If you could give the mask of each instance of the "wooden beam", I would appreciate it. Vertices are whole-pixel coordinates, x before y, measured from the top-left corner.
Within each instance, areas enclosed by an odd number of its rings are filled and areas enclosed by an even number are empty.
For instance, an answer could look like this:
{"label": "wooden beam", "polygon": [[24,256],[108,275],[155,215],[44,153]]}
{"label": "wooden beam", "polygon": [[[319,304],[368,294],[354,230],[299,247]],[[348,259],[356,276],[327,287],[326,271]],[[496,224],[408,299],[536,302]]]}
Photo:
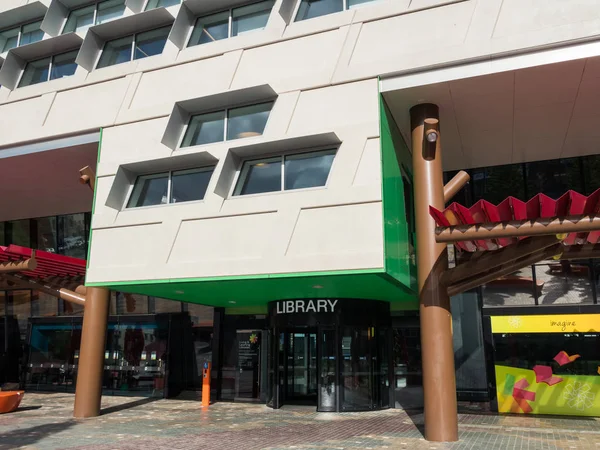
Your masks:
{"label": "wooden beam", "polygon": [[563,246],[559,243],[556,244],[519,259],[495,268],[486,273],[480,274],[452,285],[448,286],[448,296],[454,296],[474,288],[515,272],[522,268],[533,264],[539,261],[561,254]]}
{"label": "wooden beam", "polygon": [[25,271],[34,271],[37,267],[37,261],[35,255],[35,250],[32,250],[32,254],[31,258],[23,261],[7,262],[0,263],[0,273],[5,273]]}
{"label": "wooden beam", "polygon": [[95,189],[95,174],[93,170],[90,166],[85,166],[79,170],[80,176],[80,183],[83,184],[87,184],[91,189],[93,192]]}
{"label": "wooden beam", "polygon": [[466,184],[471,179],[468,173],[464,171],[459,171],[444,187],[444,199],[445,203],[448,203]]}
{"label": "wooden beam", "polygon": [[15,282],[24,287],[40,291],[68,302],[84,306],[85,304],[85,297],[73,291],[63,288],[59,288],[27,278],[18,274],[4,274],[2,275],[6,280]]}
{"label": "wooden beam", "polygon": [[565,236],[540,236],[538,237],[533,237],[522,240],[515,244],[495,251],[487,252],[481,252],[480,256],[474,258],[446,271],[441,278],[441,282],[447,286],[459,284],[464,280],[474,277],[482,273],[487,272],[500,266],[507,264],[561,242]]}
{"label": "wooden beam", "polygon": [[558,218],[490,223],[484,223],[473,225],[460,225],[448,227],[437,227],[436,232],[436,241],[440,243],[450,243],[464,241],[533,236],[600,231],[600,216],[593,216],[573,216]]}

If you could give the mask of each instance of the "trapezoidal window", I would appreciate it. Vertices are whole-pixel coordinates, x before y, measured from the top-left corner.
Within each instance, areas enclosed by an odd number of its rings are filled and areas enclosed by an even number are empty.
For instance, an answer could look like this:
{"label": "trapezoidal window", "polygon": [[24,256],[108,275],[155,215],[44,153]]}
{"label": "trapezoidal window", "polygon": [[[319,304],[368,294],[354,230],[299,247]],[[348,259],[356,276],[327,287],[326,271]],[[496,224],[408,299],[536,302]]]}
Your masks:
{"label": "trapezoidal window", "polygon": [[301,0],[296,15],[295,21],[300,21],[314,18],[359,7],[364,4],[373,2],[378,0]]}
{"label": "trapezoidal window", "polygon": [[204,44],[244,34],[253,31],[264,29],[267,24],[272,9],[275,2],[274,0],[267,0],[227,10],[198,18],[194,27],[189,41],[188,42],[188,47]]}
{"label": "trapezoidal window", "polygon": [[23,87],[61,78],[74,75],[77,67],[75,60],[78,53],[78,50],[68,52],[29,62],[27,64],[20,79],[18,87]]}
{"label": "trapezoidal window", "polygon": [[246,195],[311,188],[326,186],[333,161],[337,150],[331,149],[318,151],[288,155],[284,155],[248,161],[244,162],[238,182],[234,191],[234,196]]}
{"label": "trapezoidal window", "polygon": [[171,29],[171,25],[160,28],[112,40],[105,43],[103,51],[96,68],[102,68],[148,57],[160,54],[163,52],[167,39]]}
{"label": "trapezoidal window", "polygon": [[127,208],[133,208],[158,205],[172,203],[178,203],[203,200],[205,195],[211,178],[214,171],[214,167],[201,168],[164,172],[155,174],[138,176],[134,185],[133,190],[127,204]]}
{"label": "trapezoidal window", "polygon": [[71,10],[62,32],[64,34],[72,32],[76,32],[83,31],[92,26],[104,23],[119,18],[124,14],[125,8],[125,0],[104,0],[91,5],[76,9]]}
{"label": "trapezoidal window", "polygon": [[263,103],[221,110],[192,116],[183,137],[181,148],[219,142],[226,140],[231,140],[249,137],[259,136],[263,134],[268,119],[274,102]]}
{"label": "trapezoidal window", "polygon": [[43,40],[44,32],[40,29],[42,22],[42,20],[0,31],[0,54],[11,49]]}

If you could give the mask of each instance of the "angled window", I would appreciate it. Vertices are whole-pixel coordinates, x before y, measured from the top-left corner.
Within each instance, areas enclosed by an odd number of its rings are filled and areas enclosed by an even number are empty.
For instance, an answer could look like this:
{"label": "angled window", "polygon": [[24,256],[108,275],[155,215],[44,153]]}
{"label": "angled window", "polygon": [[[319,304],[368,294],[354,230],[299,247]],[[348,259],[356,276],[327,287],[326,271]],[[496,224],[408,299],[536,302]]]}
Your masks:
{"label": "angled window", "polygon": [[44,33],[40,28],[42,21],[35,22],[0,31],[0,54],[13,48],[36,42],[42,40]]}
{"label": "angled window", "polygon": [[72,51],[33,61],[28,62],[21,77],[18,87],[22,87],[40,83],[73,75],[76,71],[77,65],[75,61],[79,50]]}
{"label": "angled window", "polygon": [[378,0],[301,0],[296,16],[296,21],[301,21],[342,11],[355,8],[367,3],[369,3]]}
{"label": "angled window", "polygon": [[166,172],[156,174],[139,176],[136,181],[131,195],[127,204],[127,208],[132,208],[172,203],[178,203],[202,200],[205,196],[210,179],[214,171],[214,167],[192,169]]}
{"label": "angled window", "polygon": [[145,8],[146,11],[157,8],[162,7],[168,7],[176,5],[181,3],[181,0],[148,0],[148,1]]}
{"label": "angled window", "polygon": [[248,137],[259,136],[263,134],[271,110],[274,102],[268,102],[254,105],[233,108],[202,114],[192,116],[189,123],[180,147],[187,147],[212,143]]}
{"label": "angled window", "polygon": [[240,7],[234,8],[210,15],[198,18],[192,32],[190,39],[188,43],[188,47],[204,44],[240,35],[252,31],[264,29],[267,24],[271,11],[275,2],[274,0],[267,0]]}
{"label": "angled window", "polygon": [[171,29],[171,25],[161,28],[131,35],[106,42],[104,48],[97,65],[97,68],[102,68],[151,56],[157,55],[162,53]]}
{"label": "angled window", "polygon": [[62,32],[63,34],[73,32],[85,30],[91,26],[96,25],[110,21],[120,17],[124,14],[125,8],[125,0],[105,0],[88,6],[72,10],[69,15]]}
{"label": "angled window", "polygon": [[319,151],[289,155],[284,155],[263,159],[247,161],[243,164],[240,176],[234,191],[234,196],[293,190],[325,186],[327,181],[336,152],[335,148]]}

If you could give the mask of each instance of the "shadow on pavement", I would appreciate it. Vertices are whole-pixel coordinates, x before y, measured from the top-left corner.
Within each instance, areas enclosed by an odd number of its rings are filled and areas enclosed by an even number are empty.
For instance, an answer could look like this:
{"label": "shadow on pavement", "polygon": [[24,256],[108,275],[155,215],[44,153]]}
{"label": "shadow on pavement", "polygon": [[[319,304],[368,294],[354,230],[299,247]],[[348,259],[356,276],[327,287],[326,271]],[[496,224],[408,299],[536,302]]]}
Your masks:
{"label": "shadow on pavement", "polygon": [[144,405],[161,399],[163,398],[145,398],[139,400],[109,407],[102,409],[100,415],[104,415],[122,411]]}
{"label": "shadow on pavement", "polygon": [[9,432],[0,433],[0,449],[7,449],[11,448],[26,447],[32,445],[46,437],[67,430],[77,423],[71,419],[70,421],[58,423],[45,424],[28,428],[18,428]]}
{"label": "shadow on pavement", "polygon": [[36,410],[40,409],[43,407],[40,405],[36,406],[19,407],[16,411],[16,412],[20,412]]}

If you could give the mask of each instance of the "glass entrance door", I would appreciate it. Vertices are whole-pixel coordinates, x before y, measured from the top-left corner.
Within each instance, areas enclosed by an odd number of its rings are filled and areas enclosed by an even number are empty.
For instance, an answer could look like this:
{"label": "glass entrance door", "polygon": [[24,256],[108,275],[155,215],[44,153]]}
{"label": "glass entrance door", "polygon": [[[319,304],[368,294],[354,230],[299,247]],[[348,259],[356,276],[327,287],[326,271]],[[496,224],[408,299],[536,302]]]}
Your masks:
{"label": "glass entrance door", "polygon": [[287,381],[286,386],[286,399],[291,402],[298,402],[316,404],[317,390],[317,335],[316,331],[304,331],[298,332],[296,330],[286,333],[285,340],[287,357],[286,362]]}

